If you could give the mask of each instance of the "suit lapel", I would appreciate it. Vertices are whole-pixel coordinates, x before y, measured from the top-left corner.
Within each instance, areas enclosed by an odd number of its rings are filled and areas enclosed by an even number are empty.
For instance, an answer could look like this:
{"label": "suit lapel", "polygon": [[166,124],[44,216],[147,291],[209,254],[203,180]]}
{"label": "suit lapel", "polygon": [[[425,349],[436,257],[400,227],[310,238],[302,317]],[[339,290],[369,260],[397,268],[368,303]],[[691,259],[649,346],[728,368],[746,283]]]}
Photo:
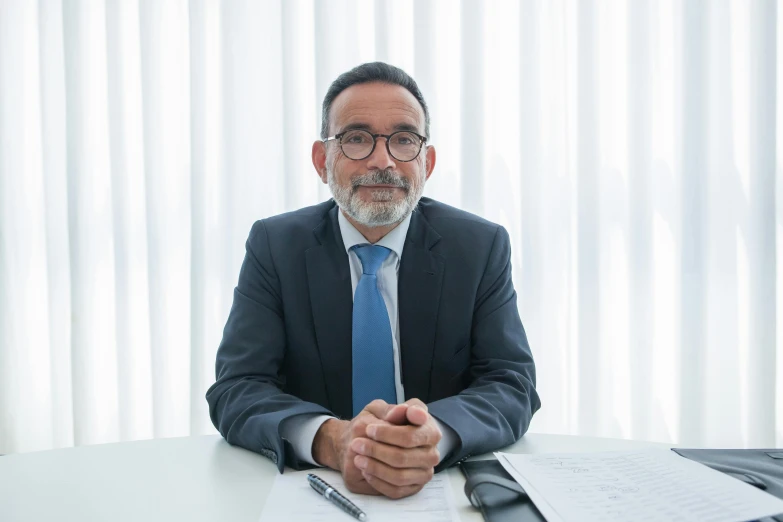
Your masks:
{"label": "suit lapel", "polygon": [[400,345],[402,377],[406,398],[418,398],[424,402],[428,402],[438,312],[444,268],[444,261],[442,257],[429,251],[441,238],[430,225],[420,211],[414,211],[403,251],[399,274],[398,289],[400,328]]}
{"label": "suit lapel", "polygon": [[339,229],[337,218],[338,207],[334,205],[321,222],[313,231],[320,244],[306,251],[306,262],[309,292],[316,336],[326,387],[330,409],[342,419],[352,419],[352,396],[351,383],[352,353],[352,314],[353,302],[348,258]]}

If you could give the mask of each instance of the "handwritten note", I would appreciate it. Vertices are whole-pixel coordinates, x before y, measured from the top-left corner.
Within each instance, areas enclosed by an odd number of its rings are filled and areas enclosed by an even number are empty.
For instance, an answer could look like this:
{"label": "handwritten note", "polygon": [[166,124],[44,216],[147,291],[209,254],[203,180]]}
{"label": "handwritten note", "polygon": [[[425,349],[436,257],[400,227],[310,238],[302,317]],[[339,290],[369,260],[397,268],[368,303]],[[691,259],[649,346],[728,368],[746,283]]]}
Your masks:
{"label": "handwritten note", "polygon": [[459,517],[456,509],[450,482],[446,473],[437,474],[418,494],[402,499],[394,500],[383,497],[352,494],[346,489],[340,474],[332,470],[320,469],[306,472],[288,472],[277,476],[261,516],[260,522],[288,520],[299,522],[349,522],[351,518],[313,490],[306,479],[307,474],[311,472],[316,474],[344,495],[365,512],[369,522],[398,522],[402,520],[408,521],[459,522]]}
{"label": "handwritten note", "polygon": [[783,501],[745,483],[664,449],[637,451],[565,454],[516,455],[501,453],[495,454],[505,468],[525,490],[548,522],[626,521],[631,519],[645,522],[679,520],[696,520],[708,522],[734,522],[757,519],[783,513]]}

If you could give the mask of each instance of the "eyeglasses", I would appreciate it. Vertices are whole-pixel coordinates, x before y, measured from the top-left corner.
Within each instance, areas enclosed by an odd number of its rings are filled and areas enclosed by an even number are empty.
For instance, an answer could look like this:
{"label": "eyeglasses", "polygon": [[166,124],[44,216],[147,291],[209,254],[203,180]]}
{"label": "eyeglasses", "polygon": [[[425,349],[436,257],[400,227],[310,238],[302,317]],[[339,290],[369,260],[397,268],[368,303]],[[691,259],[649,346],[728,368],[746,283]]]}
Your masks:
{"label": "eyeglasses", "polygon": [[342,132],[324,140],[324,142],[338,140],[343,154],[350,159],[359,160],[367,158],[374,152],[377,138],[381,137],[386,138],[386,145],[387,151],[391,157],[400,162],[409,162],[414,160],[419,154],[427,138],[411,131],[398,131],[389,135],[381,134],[373,134],[368,131],[355,129]]}

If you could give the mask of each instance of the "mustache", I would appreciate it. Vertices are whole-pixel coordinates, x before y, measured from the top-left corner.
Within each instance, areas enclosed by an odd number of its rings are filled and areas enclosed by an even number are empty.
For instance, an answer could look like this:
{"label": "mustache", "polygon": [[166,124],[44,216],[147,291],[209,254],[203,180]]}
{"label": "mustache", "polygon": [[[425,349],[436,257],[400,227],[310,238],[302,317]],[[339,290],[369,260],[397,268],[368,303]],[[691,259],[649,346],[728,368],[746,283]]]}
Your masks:
{"label": "mustache", "polygon": [[360,186],[369,185],[389,185],[394,187],[401,188],[408,192],[410,188],[410,182],[406,179],[398,175],[391,169],[377,170],[370,171],[363,175],[355,177],[351,181],[352,191],[356,191]]}

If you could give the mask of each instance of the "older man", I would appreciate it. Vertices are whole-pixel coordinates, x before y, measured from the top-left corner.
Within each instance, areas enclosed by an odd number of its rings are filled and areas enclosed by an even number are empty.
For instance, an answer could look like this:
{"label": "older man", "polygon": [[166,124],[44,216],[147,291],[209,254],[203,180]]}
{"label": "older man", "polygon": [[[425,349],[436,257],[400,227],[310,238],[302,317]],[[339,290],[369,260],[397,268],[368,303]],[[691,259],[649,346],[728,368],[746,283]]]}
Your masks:
{"label": "older man", "polygon": [[321,137],[312,147],[312,162],[322,182],[329,185],[333,200],[254,223],[216,363],[217,382],[206,392],[212,421],[229,443],[250,449],[271,458],[283,472],[284,464],[297,469],[319,464],[341,471],[350,491],[399,498],[418,492],[436,472],[472,455],[510,445],[523,435],[540,403],[535,388],[535,367],[518,313],[512,281],[509,236],[501,226],[421,196],[436,163],[436,151],[430,144],[428,107],[415,81],[402,70],[381,62],[356,67],[336,79],[324,98]]}

